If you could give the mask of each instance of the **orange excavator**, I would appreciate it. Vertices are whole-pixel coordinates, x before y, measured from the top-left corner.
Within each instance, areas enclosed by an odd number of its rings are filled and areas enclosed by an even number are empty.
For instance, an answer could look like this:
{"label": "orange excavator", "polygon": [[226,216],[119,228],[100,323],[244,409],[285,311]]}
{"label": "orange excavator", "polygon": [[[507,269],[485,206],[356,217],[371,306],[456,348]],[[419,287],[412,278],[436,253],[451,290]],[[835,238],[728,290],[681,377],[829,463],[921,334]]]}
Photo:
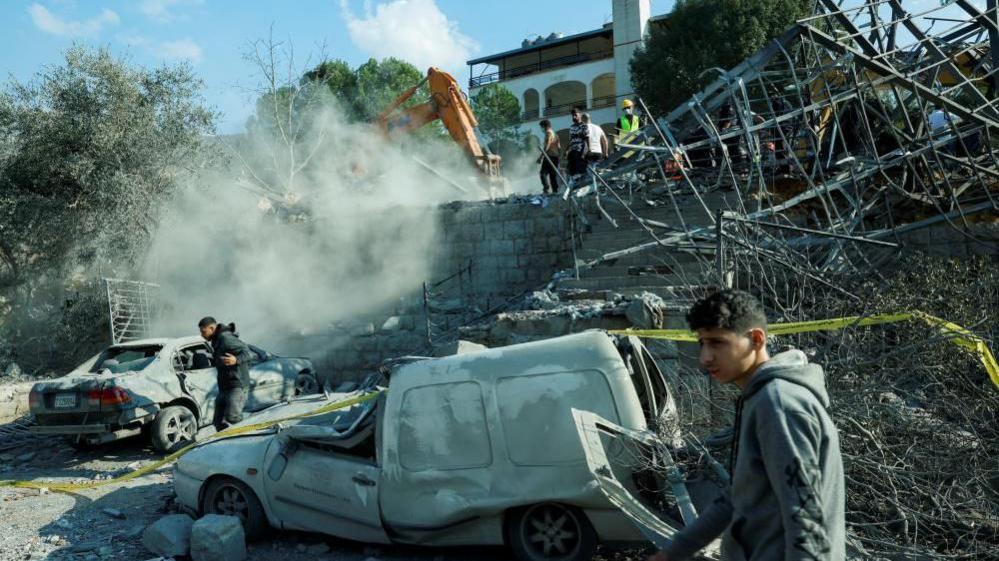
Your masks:
{"label": "orange excavator", "polygon": [[[479,143],[474,130],[478,123],[469,104],[455,79],[449,74],[435,67],[431,67],[421,82],[406,90],[386,109],[377,118],[375,123],[387,137],[391,138],[401,133],[408,133],[440,118],[455,143],[461,147],[478,170],[491,186],[502,181],[500,174],[500,156],[485,153]],[[430,95],[430,101],[398,111],[399,107],[413,96],[423,84],[428,84]]]}

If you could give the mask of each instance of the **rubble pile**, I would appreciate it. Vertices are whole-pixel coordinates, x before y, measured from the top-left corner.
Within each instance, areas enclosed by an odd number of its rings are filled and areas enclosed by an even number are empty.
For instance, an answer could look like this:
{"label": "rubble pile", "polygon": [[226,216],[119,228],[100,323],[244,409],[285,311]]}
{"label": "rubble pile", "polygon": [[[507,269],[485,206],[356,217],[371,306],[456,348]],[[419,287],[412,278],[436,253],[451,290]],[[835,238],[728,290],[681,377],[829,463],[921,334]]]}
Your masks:
{"label": "rubble pile", "polygon": [[[618,233],[621,244],[608,249],[604,233],[599,254],[584,253],[574,268],[559,273],[552,284],[618,292],[631,277],[659,278],[667,322],[682,321],[682,303],[721,286],[748,289],[761,298],[778,322],[921,310],[967,327],[994,345],[998,331],[999,285],[995,271],[999,245],[999,92],[993,47],[999,48],[995,8],[986,13],[965,1],[912,13],[897,1],[822,2],[813,16],[801,21],[737,67],[719,73],[718,79],[683,105],[618,143],[618,150],[570,193],[570,200],[595,206],[600,228]],[[948,338],[925,324],[910,323],[778,338],[774,345],[804,348],[813,361],[825,365],[847,469],[848,523],[852,543],[863,559],[999,557],[999,480],[996,475],[998,393],[974,355],[957,349]],[[687,384],[678,386],[678,403],[709,402],[713,409],[706,415],[681,415],[684,431],[703,439],[730,420],[734,410],[724,389]],[[659,317],[635,303],[629,315],[623,303],[594,307],[631,325],[656,323]],[[692,349],[679,345],[679,380],[698,376]],[[527,319],[508,313],[493,323],[490,334],[505,321],[519,327]],[[535,298],[544,315],[559,309]],[[594,222],[593,216],[578,212],[579,223]]]}

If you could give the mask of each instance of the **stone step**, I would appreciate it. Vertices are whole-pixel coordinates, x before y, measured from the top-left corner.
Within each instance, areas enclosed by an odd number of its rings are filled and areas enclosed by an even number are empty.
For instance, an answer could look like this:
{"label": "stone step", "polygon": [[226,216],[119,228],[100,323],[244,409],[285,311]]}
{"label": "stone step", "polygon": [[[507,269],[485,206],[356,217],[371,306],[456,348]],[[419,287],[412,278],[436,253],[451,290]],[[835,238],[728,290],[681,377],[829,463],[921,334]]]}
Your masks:
{"label": "stone step", "polygon": [[[614,265],[640,266],[645,265],[652,266],[694,263],[698,263],[698,258],[690,252],[671,250],[663,247],[652,247],[642,251],[620,257],[615,260]],[[587,261],[599,258],[606,254],[632,247],[627,245],[609,244],[605,247],[585,247],[576,249],[576,258],[582,261]],[[713,259],[714,252],[705,247],[701,254],[701,259]]]}
{"label": "stone step", "polygon": [[570,288],[592,290],[610,290],[619,291],[626,288],[643,287],[653,286],[657,287],[680,286],[684,285],[691,279],[678,275],[672,275],[658,276],[629,276],[607,277],[583,277],[579,279],[572,278],[560,280],[557,284],[558,288]]}
{"label": "stone step", "polygon": [[694,264],[690,264],[686,267],[681,265],[676,267],[662,264],[654,265],[649,264],[641,265],[600,265],[587,269],[580,269],[580,278],[620,278],[627,277],[653,279],[671,275],[696,278],[700,272],[700,268]]}

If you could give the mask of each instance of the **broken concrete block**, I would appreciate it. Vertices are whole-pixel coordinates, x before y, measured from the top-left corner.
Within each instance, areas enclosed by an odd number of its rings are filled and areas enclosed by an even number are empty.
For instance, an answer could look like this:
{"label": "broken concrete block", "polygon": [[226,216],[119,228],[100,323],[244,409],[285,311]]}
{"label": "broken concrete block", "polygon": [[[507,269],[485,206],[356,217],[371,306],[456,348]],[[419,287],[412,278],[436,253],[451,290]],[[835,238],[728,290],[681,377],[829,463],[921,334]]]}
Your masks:
{"label": "broken concrete block", "polygon": [[120,519],[124,519],[126,518],[125,514],[121,511],[117,509],[109,508],[105,508],[101,510],[105,514],[113,518]]}
{"label": "broken concrete block", "polygon": [[190,541],[190,553],[193,561],[243,561],[246,557],[245,535],[241,521],[237,517],[209,514],[196,521],[193,525]]}
{"label": "broken concrete block", "polygon": [[401,327],[401,320],[399,316],[391,316],[382,324],[381,329],[383,331],[387,331],[391,332],[398,331]]}
{"label": "broken concrete block", "polygon": [[625,313],[626,317],[631,323],[634,326],[641,329],[660,329],[663,325],[665,304],[660,296],[650,293],[645,292],[637,296],[628,306]]}
{"label": "broken concrete block", "polygon": [[142,544],[153,553],[167,557],[185,555],[189,554],[191,536],[194,520],[186,514],[176,514],[166,516],[147,527],[143,533]]}

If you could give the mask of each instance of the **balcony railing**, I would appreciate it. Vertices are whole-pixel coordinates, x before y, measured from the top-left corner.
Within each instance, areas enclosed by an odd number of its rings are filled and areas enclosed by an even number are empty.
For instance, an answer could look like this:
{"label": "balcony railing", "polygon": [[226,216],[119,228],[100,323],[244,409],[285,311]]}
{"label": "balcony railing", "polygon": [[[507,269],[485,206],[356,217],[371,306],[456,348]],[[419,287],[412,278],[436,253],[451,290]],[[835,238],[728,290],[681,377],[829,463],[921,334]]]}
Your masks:
{"label": "balcony railing", "polygon": [[580,53],[514,68],[470,78],[469,87],[473,88],[496,82],[502,81],[559,67],[573,65],[594,60],[609,58],[613,56],[613,50],[588,53]]}
{"label": "balcony railing", "polygon": [[541,114],[547,117],[551,117],[563,115],[570,113],[573,107],[580,107],[585,110],[595,110],[607,108],[614,108],[619,100],[625,98],[633,98],[635,94],[624,94],[626,95],[614,96],[614,95],[595,98],[588,104],[586,99],[581,99],[571,102],[547,107],[540,110],[531,110],[525,111],[522,115],[522,121],[529,121],[538,119]]}

